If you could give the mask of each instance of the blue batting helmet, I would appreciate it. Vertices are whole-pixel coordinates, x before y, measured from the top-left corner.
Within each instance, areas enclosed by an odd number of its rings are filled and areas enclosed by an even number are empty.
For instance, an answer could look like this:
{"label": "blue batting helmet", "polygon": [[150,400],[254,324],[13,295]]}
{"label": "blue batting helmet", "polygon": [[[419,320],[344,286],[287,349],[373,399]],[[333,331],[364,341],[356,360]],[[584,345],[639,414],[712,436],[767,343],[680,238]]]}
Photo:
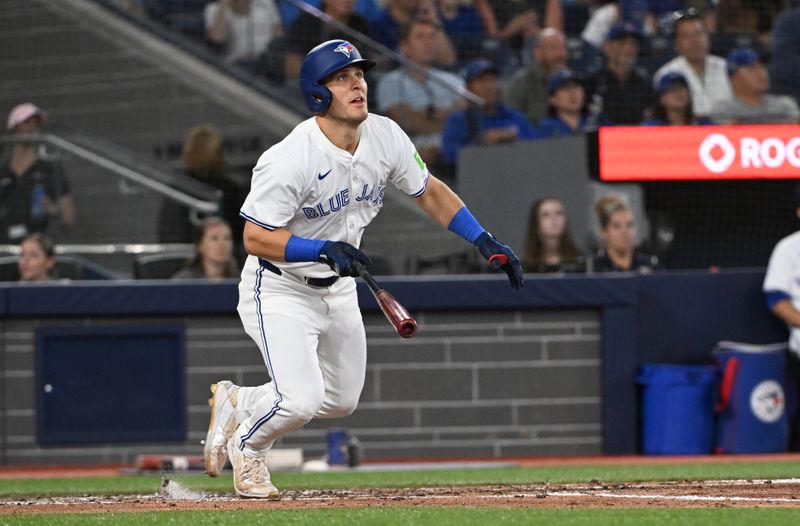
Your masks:
{"label": "blue batting helmet", "polygon": [[375,61],[364,59],[356,48],[349,42],[342,40],[330,40],[315,47],[305,56],[300,73],[300,85],[305,103],[311,112],[317,114],[322,113],[328,109],[332,96],[331,91],[322,84],[322,80],[331,74],[350,65],[359,65],[365,72],[377,65]]}

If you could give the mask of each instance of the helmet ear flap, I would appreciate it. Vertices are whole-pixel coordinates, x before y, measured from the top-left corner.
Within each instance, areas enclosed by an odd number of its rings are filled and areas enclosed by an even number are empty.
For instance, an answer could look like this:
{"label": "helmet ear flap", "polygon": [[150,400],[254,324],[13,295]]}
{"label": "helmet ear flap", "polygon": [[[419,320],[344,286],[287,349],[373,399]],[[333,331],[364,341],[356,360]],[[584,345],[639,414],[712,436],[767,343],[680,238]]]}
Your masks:
{"label": "helmet ear flap", "polygon": [[313,113],[322,113],[326,111],[330,105],[332,98],[332,94],[329,89],[322,85],[318,85],[307,92],[307,104]]}

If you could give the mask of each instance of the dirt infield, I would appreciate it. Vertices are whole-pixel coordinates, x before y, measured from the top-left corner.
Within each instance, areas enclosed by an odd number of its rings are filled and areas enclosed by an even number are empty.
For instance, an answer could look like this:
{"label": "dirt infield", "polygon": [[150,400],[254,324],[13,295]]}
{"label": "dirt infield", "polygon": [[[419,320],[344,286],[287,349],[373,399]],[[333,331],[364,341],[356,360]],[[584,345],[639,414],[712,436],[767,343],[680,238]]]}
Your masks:
{"label": "dirt infield", "polygon": [[286,491],[280,500],[268,501],[239,499],[230,494],[200,494],[189,491],[172,482],[158,494],[102,497],[65,497],[15,500],[0,499],[0,514],[130,512],[181,510],[203,510],[293,509],[382,506],[492,506],[548,508],[595,507],[600,508],[623,507],[734,507],[739,506],[800,507],[800,479],[781,480],[719,481],[696,481],[618,484],[573,484],[397,489],[379,489],[336,491]]}
{"label": "dirt infield", "polygon": [[[280,500],[272,501],[240,499],[229,493],[201,493],[188,490],[175,481],[170,481],[158,491],[149,494],[135,495],[0,499],[0,515],[55,513],[140,512],[180,510],[242,510],[422,506],[490,506],[552,508],[592,507],[597,508],[712,507],[800,507],[800,478],[778,480],[694,481],[627,483],[591,483],[453,487],[310,491],[290,490],[284,492]],[[626,456],[562,457],[515,459],[515,464],[527,467],[624,464],[633,465],[751,462],[765,461],[780,462],[798,461],[799,454],[663,457]],[[120,467],[107,466],[99,468],[74,467],[46,468],[0,468],[0,479],[100,476],[117,476]]]}

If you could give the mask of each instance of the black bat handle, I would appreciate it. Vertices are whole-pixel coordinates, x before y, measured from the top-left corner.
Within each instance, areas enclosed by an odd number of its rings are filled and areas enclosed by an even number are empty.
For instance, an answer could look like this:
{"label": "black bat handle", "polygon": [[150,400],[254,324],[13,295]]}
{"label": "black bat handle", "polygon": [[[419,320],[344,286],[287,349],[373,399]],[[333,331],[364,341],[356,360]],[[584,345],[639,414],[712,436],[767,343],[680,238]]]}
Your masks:
{"label": "black bat handle", "polygon": [[376,281],[372,276],[366,269],[361,262],[357,261],[353,261],[354,266],[356,269],[360,277],[366,282],[368,286],[373,292],[373,293],[377,293],[381,288]]}

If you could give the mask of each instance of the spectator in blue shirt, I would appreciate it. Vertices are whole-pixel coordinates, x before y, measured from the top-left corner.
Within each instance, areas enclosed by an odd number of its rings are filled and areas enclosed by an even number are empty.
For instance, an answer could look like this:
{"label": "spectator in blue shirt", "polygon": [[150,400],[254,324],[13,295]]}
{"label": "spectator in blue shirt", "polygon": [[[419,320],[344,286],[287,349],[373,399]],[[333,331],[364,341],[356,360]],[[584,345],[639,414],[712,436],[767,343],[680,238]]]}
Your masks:
{"label": "spectator in blue shirt", "polygon": [[585,131],[589,126],[588,120],[584,110],[585,96],[585,91],[582,83],[572,71],[566,69],[558,72],[549,78],[547,85],[547,92],[549,96],[550,108],[550,116],[541,121],[537,130],[540,137],[545,138],[550,137],[567,136]]}
{"label": "spectator in blue shirt", "polygon": [[508,107],[501,102],[497,67],[486,59],[475,59],[464,68],[463,75],[467,89],[484,100],[484,105],[480,108],[472,107],[450,115],[445,122],[442,134],[442,150],[445,162],[452,167],[456,163],[459,151],[462,147],[473,144],[495,144],[535,138],[537,133],[522,113]]}

